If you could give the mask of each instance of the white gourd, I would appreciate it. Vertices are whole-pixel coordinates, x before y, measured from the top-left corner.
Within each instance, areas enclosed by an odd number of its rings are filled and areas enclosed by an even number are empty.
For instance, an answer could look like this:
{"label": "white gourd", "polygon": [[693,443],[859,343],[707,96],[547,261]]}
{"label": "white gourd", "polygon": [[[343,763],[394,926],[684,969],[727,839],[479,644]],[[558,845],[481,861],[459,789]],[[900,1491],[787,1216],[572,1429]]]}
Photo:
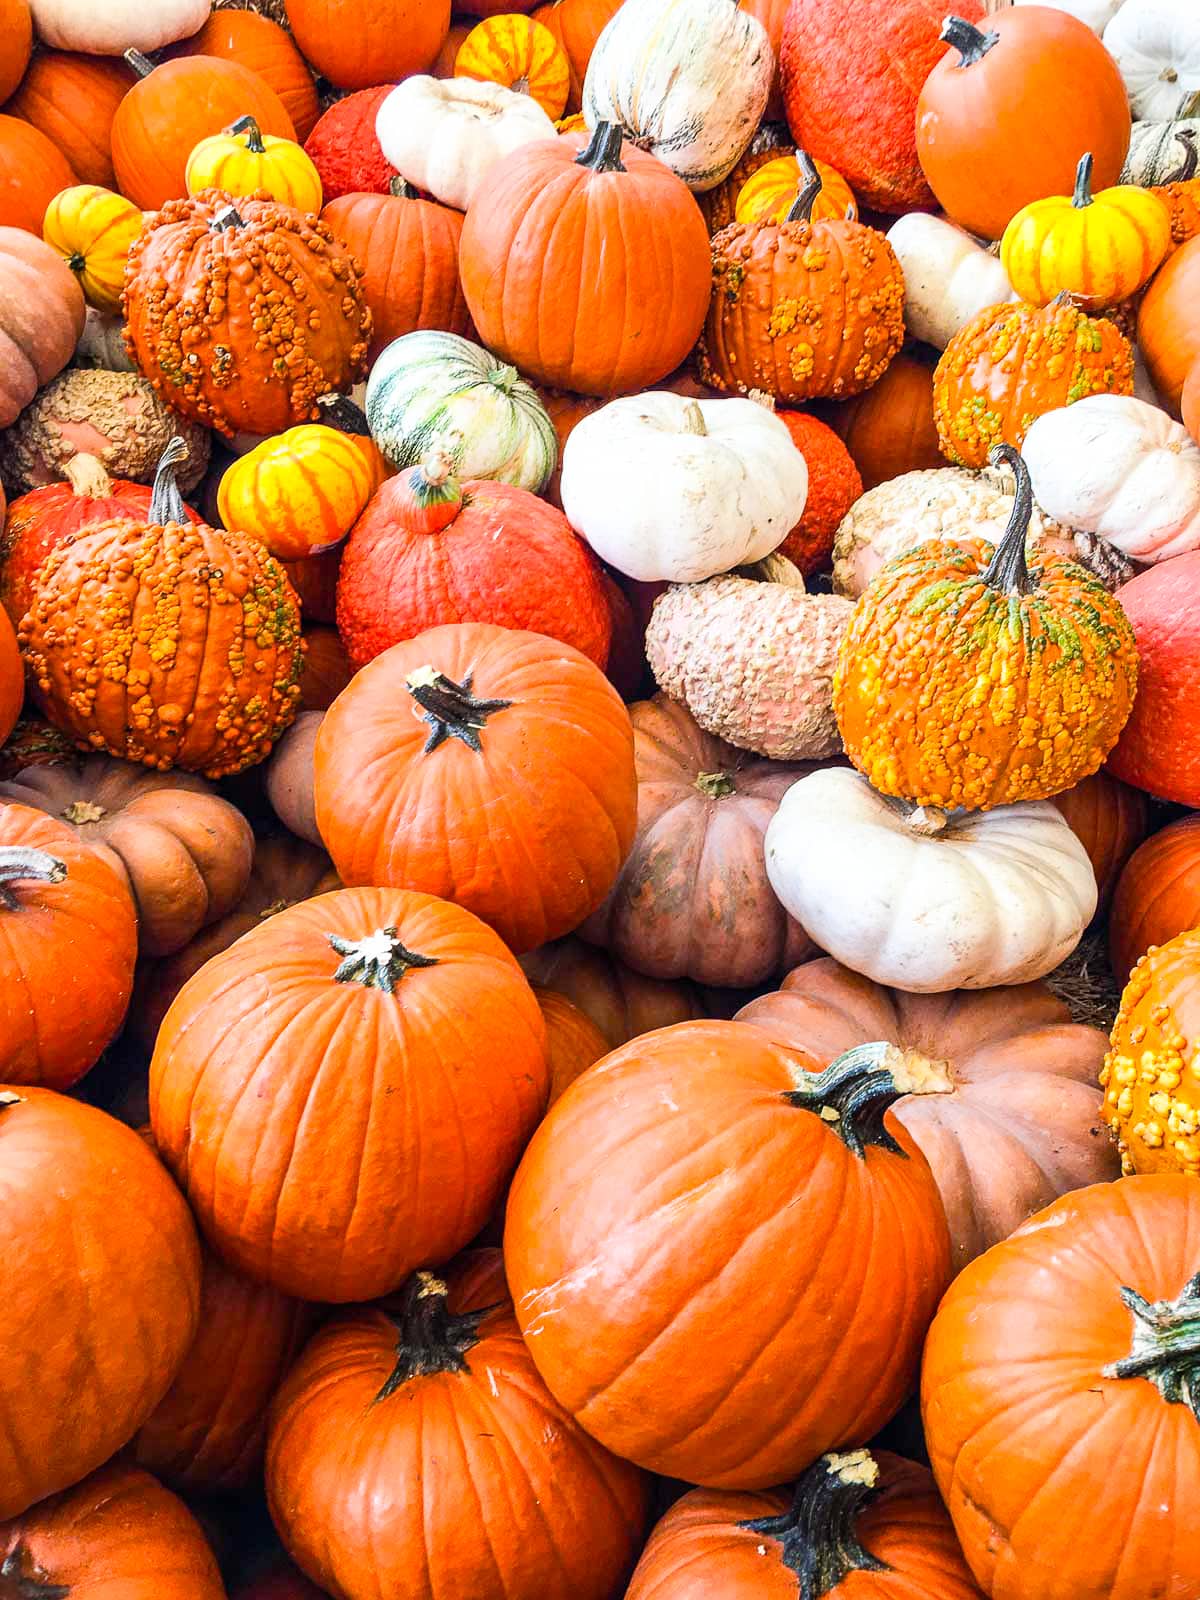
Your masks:
{"label": "white gourd", "polygon": [[1185,102],[1200,89],[1200,4],[1195,0],[1127,0],[1103,32],[1103,41],[1117,63],[1129,93],[1134,119],[1165,121],[1178,117]]}
{"label": "white gourd", "polygon": [[1120,179],[1120,183],[1151,187],[1194,179],[1200,166],[1200,97],[1199,93],[1187,102],[1178,120],[1134,122],[1132,129],[1130,144]]}
{"label": "white gourd", "polygon": [[210,17],[210,0],[30,0],[35,30],[42,43],[53,48],[99,55],[119,56],[131,48],[148,54],[196,33]]}
{"label": "white gourd", "polygon": [[946,220],[923,213],[910,213],[897,220],[886,235],[902,267],[905,283],[905,323],[910,335],[943,350],[961,328],[986,307],[1017,298],[999,259],[984,248],[971,235]]}

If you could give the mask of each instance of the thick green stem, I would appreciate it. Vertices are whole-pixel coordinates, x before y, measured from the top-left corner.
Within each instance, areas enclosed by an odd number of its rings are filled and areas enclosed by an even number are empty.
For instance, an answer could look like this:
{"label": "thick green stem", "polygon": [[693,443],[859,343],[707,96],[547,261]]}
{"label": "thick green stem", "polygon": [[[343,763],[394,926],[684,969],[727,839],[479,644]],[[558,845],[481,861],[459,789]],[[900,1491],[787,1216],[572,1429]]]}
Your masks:
{"label": "thick green stem", "polygon": [[1073,197],[1073,206],[1081,209],[1093,205],[1092,183],[1093,157],[1090,151],[1081,157],[1077,167]]}
{"label": "thick green stem", "polygon": [[624,133],[619,125],[600,121],[596,127],[586,147],[575,159],[575,163],[598,173],[611,172],[622,172],[626,170],[620,159]]}
{"label": "thick green stem", "polygon": [[1121,1298],[1133,1316],[1133,1335],[1130,1354],[1102,1370],[1105,1378],[1122,1379],[1145,1378],[1152,1382],[1167,1403],[1186,1405],[1200,1422],[1200,1272],[1187,1283],[1176,1300],[1151,1303],[1130,1287],[1121,1288]]}
{"label": "thick green stem", "polygon": [[827,1454],[814,1463],[797,1481],[790,1510],[778,1516],[740,1522],[738,1526],[783,1544],[782,1560],[798,1579],[798,1600],[821,1600],[854,1572],[885,1572],[891,1568],[866,1550],[855,1534],[860,1512],[877,1491],[878,1465],[867,1450],[844,1454]]}
{"label": "thick green stem", "polygon": [[182,524],[187,520],[184,504],[176,479],[176,469],[189,455],[188,447],[181,437],[175,436],[168,443],[157,463],[148,521],[153,525],[164,526],[170,523]]}
{"label": "thick green stem", "polygon": [[906,1153],[884,1126],[884,1114],[896,1100],[908,1094],[951,1093],[954,1084],[947,1064],[904,1049],[886,1040],[856,1046],[839,1056],[818,1074],[796,1069],[795,1088],[784,1093],[790,1104],[822,1117],[852,1153],[862,1160],[868,1146],[873,1145],[901,1155]]}
{"label": "thick green stem", "polygon": [[1030,476],[1020,452],[1008,444],[999,444],[990,449],[989,460],[994,467],[1009,466],[1016,477],[1016,491],[1012,511],[1004,534],[983,577],[984,584],[1006,595],[1029,595],[1035,590],[1026,563],[1026,542],[1033,509],[1033,496]]}
{"label": "thick green stem", "polygon": [[491,716],[511,706],[513,702],[505,699],[478,699],[471,694],[473,674],[469,672],[460,685],[430,665],[420,668],[408,675],[407,684],[411,696],[421,709],[422,717],[432,729],[424,748],[428,754],[450,738],[457,738],[475,753],[481,753],[480,733]]}
{"label": "thick green stem", "polygon": [[19,1542],[0,1564],[0,1600],[69,1600],[70,1587],[51,1582],[44,1574],[39,1572],[26,1546]]}
{"label": "thick green stem", "polygon": [[479,1341],[478,1326],[494,1307],[455,1316],[448,1311],[446,1283],[429,1272],[419,1270],[406,1283],[397,1296],[394,1309],[385,1303],[384,1310],[397,1329],[396,1363],[391,1374],[375,1398],[376,1405],[413,1378],[439,1373],[469,1371],[466,1355]]}
{"label": "thick green stem", "polygon": [[248,133],[247,150],[251,153],[262,155],[266,149],[259,125],[252,115],[247,114],[239,118],[231,125],[230,132],[235,135],[242,133]]}
{"label": "thick green stem", "polygon": [[21,903],[10,886],[13,882],[34,881],[56,884],[63,882],[69,873],[65,862],[44,851],[24,846],[0,846],[0,907],[15,912],[21,910]]}
{"label": "thick green stem", "polygon": [[812,208],[823,187],[823,181],[810,155],[804,150],[798,150],[796,158],[803,181],[803,186],[786,214],[785,222],[811,222]]}
{"label": "thick green stem", "polygon": [[389,926],[376,931],[361,940],[353,941],[334,935],[327,936],[334,951],[343,958],[334,973],[334,981],[341,983],[354,983],[390,994],[409,970],[432,967],[438,963],[438,959],[412,952],[399,940],[396,928]]}
{"label": "thick green stem", "polygon": [[959,51],[961,58],[956,65],[957,70],[978,64],[999,41],[999,36],[995,32],[985,33],[963,18],[952,15],[945,20],[940,39]]}

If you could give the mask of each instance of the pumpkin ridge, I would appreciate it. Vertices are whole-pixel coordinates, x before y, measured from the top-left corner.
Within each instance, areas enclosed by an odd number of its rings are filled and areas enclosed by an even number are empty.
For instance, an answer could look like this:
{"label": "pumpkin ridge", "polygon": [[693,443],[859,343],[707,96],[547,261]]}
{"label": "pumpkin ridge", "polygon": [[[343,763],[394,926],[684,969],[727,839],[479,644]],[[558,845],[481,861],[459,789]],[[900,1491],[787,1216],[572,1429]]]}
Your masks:
{"label": "pumpkin ridge", "polygon": [[445,1373],[470,1372],[466,1356],[479,1341],[478,1326],[496,1307],[490,1306],[453,1316],[447,1306],[448,1289],[445,1281],[426,1271],[417,1271],[401,1291],[398,1308],[384,1312],[397,1328],[396,1363],[390,1375],[374,1398],[373,1405],[386,1400],[411,1379]]}
{"label": "pumpkin ridge", "polygon": [[853,1572],[885,1572],[893,1569],[873,1555],[857,1539],[854,1526],[861,1510],[878,1492],[879,1467],[867,1449],[846,1454],[828,1453],[815,1462],[797,1481],[790,1509],[778,1516],[740,1521],[736,1526],[781,1542],[783,1563],[798,1577],[798,1600],[821,1600]]}

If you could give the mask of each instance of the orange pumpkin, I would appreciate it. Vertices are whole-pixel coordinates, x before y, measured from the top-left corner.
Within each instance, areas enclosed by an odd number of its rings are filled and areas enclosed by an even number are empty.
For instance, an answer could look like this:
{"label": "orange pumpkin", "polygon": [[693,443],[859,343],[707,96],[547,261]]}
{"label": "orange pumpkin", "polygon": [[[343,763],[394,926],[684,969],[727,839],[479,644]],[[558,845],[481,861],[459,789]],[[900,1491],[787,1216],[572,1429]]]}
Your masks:
{"label": "orange pumpkin", "polygon": [[640,1035],[684,1021],[696,1020],[705,1013],[699,989],[687,981],[657,981],[634,971],[614,957],[571,936],[534,950],[521,958],[521,964],[533,984],[561,994],[598,1027],[610,1051]]}
{"label": "orange pumpkin", "polygon": [[737,197],[753,174],[769,163],[796,154],[785,124],[764,122],[737,163],[725,179],[714,188],[696,196],[709,228],[710,235],[714,235],[734,222]]}
{"label": "orange pumpkin", "polygon": [[288,32],[275,21],[252,10],[226,8],[215,11],[197,33],[175,45],[166,53],[169,58],[198,55],[236,62],[256,73],[277,95],[293,125],[298,141],[305,141],[320,116],[320,105],[311,72]]}
{"label": "orange pumpkin", "polygon": [[553,1105],[574,1081],[609,1050],[608,1042],[595,1023],[564,996],[551,989],[534,986],[534,992],[547,1029],[547,1047],[551,1081],[548,1107]]}
{"label": "orange pumpkin", "polygon": [[1126,864],[1150,831],[1150,805],[1146,794],[1110,776],[1102,770],[1091,775],[1070,789],[1053,797],[1053,802],[1085,847],[1094,870],[1099,892],[1098,909],[1106,908]]}
{"label": "orange pumpkin", "polygon": [[[804,177],[796,155],[787,155],[772,159],[761,166],[742,185],[735,202],[734,220],[740,223],[770,222],[781,223],[787,220],[788,214],[804,187]],[[822,181],[822,187],[812,206],[811,220],[857,218],[858,210],[856,200],[849,186],[834,168],[814,157],[813,163]]]}
{"label": "orange pumpkin", "polygon": [[78,181],[65,155],[33,124],[10,115],[0,115],[0,227],[20,228],[41,237],[43,219],[49,202],[65,188],[73,186]]}
{"label": "orange pumpkin", "polygon": [[450,0],[288,0],[287,18],[294,37],[305,59],[337,88],[355,90],[398,81],[413,74],[424,72],[435,61],[450,25]]}
{"label": "orange pumpkin", "polygon": [[353,670],[344,646],[335,628],[321,625],[309,625],[303,629],[305,648],[304,664],[300,682],[300,711],[326,710],[351,679]]}
{"label": "orange pumpkin", "polygon": [[63,152],[68,154],[70,164],[80,182],[112,189],[116,185],[111,152],[112,124],[119,104],[135,80],[132,70],[122,61],[44,48],[34,57],[16,94],[7,104],[6,111],[33,124]]}
{"label": "orange pumpkin", "polygon": [[8,100],[20,82],[29,64],[32,45],[32,19],[28,0],[0,0],[0,105]]}
{"label": "orange pumpkin", "polygon": [[552,33],[537,20],[516,12],[487,18],[474,27],[458,49],[453,76],[494,82],[532,97],[553,120],[562,116],[567,104],[570,76],[567,56]]}
{"label": "orange pumpkin", "polygon": [[1148,837],[1131,856],[1118,881],[1109,921],[1109,945],[1112,970],[1123,984],[1139,959],[1154,947],[1164,945],[1183,933],[1200,926],[1200,816],[1193,812]]}
{"label": "orange pumpkin", "polygon": [[933,383],[936,354],[923,345],[900,351],[878,382],[865,392],[830,407],[821,414],[841,437],[861,474],[864,492],[911,471],[943,466],[934,413]]}
{"label": "orange pumpkin", "polygon": [[1200,442],[1200,355],[1190,370],[1182,391],[1181,402],[1182,419],[1194,441]]}
{"label": "orange pumpkin", "polygon": [[6,740],[17,723],[24,697],[24,675],[15,631],[7,612],[0,612],[0,745]]}
{"label": "orange pumpkin", "polygon": [[1162,266],[1143,296],[1138,316],[1138,343],[1154,386],[1165,406],[1179,414],[1184,387],[1193,368],[1200,362],[1200,320],[1194,315],[1200,292],[1200,237],[1185,242]]}
{"label": "orange pumpkin", "polygon": [[474,19],[461,20],[452,20],[451,25],[437,57],[428,70],[430,75],[442,79],[450,78],[456,75],[455,68],[458,49],[475,25]]}
{"label": "orange pumpkin", "polygon": [[570,79],[567,107],[572,112],[580,111],[582,86],[591,55],[600,34],[619,8],[621,0],[551,0],[533,11],[533,17],[547,28],[562,48],[568,61]]}

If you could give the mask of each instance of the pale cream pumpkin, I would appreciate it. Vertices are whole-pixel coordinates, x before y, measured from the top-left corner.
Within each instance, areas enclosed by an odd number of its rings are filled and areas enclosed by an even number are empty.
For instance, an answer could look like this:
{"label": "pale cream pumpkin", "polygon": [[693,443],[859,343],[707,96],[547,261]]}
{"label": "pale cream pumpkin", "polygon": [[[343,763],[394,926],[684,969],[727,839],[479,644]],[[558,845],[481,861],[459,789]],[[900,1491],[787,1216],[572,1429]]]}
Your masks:
{"label": "pale cream pumpkin", "polygon": [[1127,87],[1133,117],[1140,120],[1166,120],[1179,115],[1182,104],[1200,88],[1200,17],[1194,0],[1127,0],[1104,29],[1103,41],[1116,62]]}
{"label": "pale cream pumpkin", "polygon": [[29,0],[36,33],[42,44],[58,49],[94,55],[119,56],[131,48],[148,54],[196,33],[208,19],[211,0],[101,0]]}
{"label": "pale cream pumpkin", "polygon": [[903,270],[905,285],[905,324],[910,335],[943,350],[953,336],[987,306],[1017,299],[1001,262],[967,232],[942,218],[914,211],[898,219],[886,234]]}

